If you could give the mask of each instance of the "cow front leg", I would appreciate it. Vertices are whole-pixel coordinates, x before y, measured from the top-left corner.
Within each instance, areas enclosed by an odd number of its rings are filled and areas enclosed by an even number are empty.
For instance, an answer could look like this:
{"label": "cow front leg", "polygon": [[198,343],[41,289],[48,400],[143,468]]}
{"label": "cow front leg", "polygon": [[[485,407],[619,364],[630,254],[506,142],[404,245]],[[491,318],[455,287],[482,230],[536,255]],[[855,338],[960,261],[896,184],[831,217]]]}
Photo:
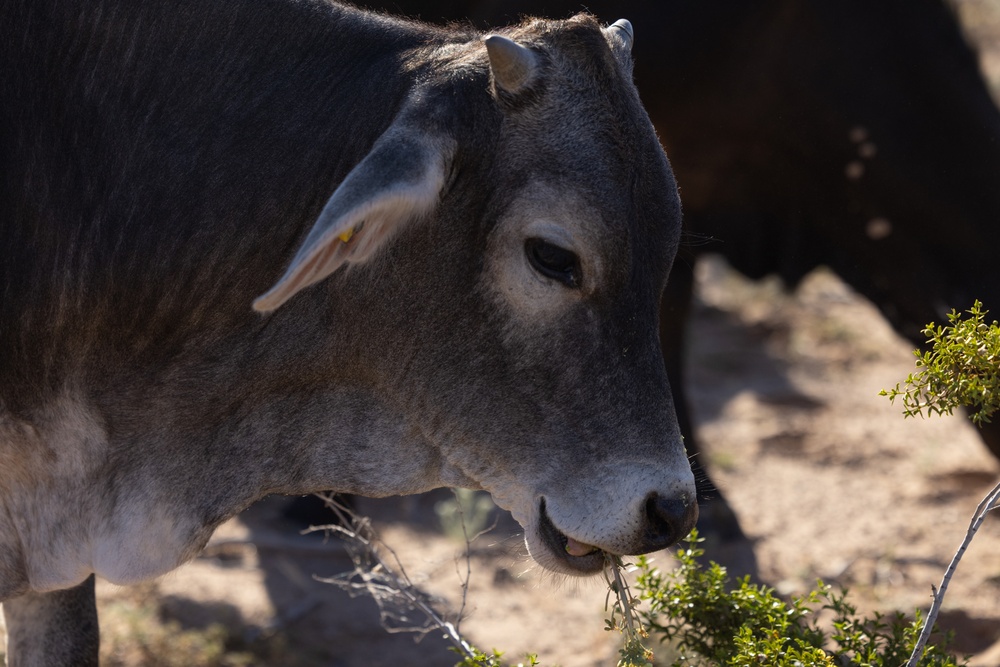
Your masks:
{"label": "cow front leg", "polygon": [[7,667],[94,667],[98,666],[99,634],[95,594],[95,579],[93,574],[76,588],[42,594],[30,593],[4,602],[2,606],[7,633]]}

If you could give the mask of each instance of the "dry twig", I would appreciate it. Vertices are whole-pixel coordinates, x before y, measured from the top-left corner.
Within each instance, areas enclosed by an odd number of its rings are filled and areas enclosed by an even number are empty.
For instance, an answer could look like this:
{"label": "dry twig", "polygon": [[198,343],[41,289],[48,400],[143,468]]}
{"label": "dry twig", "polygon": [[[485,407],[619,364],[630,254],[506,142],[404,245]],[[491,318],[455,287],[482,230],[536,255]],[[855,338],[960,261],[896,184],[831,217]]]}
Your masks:
{"label": "dry twig", "polygon": [[943,602],[947,588],[960,560],[989,512],[997,507],[1000,500],[1000,484],[996,485],[980,503],[974,514],[964,540],[953,557],[942,579],[940,586],[935,589],[932,585],[933,597],[933,602],[915,646],[906,667],[916,667],[923,653],[924,648],[928,640]]}
{"label": "dry twig", "polygon": [[[433,599],[411,582],[395,552],[377,537],[369,519],[360,516],[328,497],[326,501],[344,525],[334,525],[310,527],[308,531],[323,530],[340,534],[354,565],[353,570],[329,578],[315,577],[318,581],[336,586],[352,596],[369,595],[379,607],[381,625],[386,631],[392,633],[406,632],[415,634],[418,640],[430,632],[440,630],[462,655],[472,659],[476,654],[472,646],[460,635],[457,625],[450,622],[434,608]],[[391,556],[391,564],[381,557],[379,550],[386,550]],[[463,583],[463,608],[467,581],[467,577]]]}

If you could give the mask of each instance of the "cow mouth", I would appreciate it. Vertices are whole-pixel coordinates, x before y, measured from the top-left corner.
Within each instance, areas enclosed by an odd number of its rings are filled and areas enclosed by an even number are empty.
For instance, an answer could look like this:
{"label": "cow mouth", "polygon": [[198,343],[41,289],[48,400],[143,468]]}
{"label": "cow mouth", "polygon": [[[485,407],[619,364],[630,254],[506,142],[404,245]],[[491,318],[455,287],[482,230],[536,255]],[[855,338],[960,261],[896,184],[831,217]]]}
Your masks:
{"label": "cow mouth", "polygon": [[604,568],[606,561],[606,555],[603,551],[596,547],[578,542],[558,530],[546,513],[544,497],[540,503],[540,516],[538,529],[543,543],[556,558],[575,574],[585,575],[597,573]]}

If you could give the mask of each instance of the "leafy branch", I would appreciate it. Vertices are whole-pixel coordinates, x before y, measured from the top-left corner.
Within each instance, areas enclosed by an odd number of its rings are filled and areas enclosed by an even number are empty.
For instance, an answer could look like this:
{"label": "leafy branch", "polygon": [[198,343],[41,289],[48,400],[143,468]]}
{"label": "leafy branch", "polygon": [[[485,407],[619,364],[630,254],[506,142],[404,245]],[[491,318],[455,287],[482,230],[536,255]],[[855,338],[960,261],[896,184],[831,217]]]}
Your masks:
{"label": "leafy branch", "polygon": [[968,408],[970,417],[975,424],[988,423],[1000,405],[1000,327],[995,320],[989,325],[984,319],[987,312],[977,299],[968,311],[969,317],[965,319],[954,309],[948,316],[950,324],[945,326],[930,323],[922,331],[930,345],[927,351],[914,350],[917,371],[908,375],[903,383],[897,383],[893,389],[880,391],[880,395],[887,396],[893,404],[897,398],[901,398],[905,417],[950,414],[958,407]]}
{"label": "leafy branch", "polygon": [[[652,667],[653,652],[644,645],[642,640],[649,636],[637,609],[641,599],[632,596],[630,589],[622,574],[622,570],[626,567],[620,557],[605,553],[606,565],[603,573],[608,586],[608,593],[605,604],[605,612],[610,611],[610,618],[606,619],[606,630],[611,631],[617,630],[624,635],[624,646],[619,652],[621,657],[616,667]],[[615,597],[614,601],[610,600],[613,593]]]}

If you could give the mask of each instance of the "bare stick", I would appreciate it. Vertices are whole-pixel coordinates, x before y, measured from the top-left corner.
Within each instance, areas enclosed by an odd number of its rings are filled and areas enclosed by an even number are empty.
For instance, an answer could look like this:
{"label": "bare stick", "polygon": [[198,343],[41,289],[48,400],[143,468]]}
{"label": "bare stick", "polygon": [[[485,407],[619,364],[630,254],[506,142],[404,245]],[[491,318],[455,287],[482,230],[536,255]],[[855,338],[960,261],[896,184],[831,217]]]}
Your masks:
{"label": "bare stick", "polygon": [[933,594],[933,602],[921,632],[906,667],[916,667],[923,654],[923,650],[928,640],[943,602],[947,588],[961,558],[964,554],[976,533],[991,510],[995,509],[1000,498],[1000,484],[997,484],[980,503],[974,514],[965,538],[952,559],[942,579],[940,586],[935,590],[932,586]]}
{"label": "bare stick", "polygon": [[461,605],[455,619],[455,625],[456,633],[460,634],[460,625],[466,609],[469,583],[471,576],[471,542],[468,534],[464,511],[462,505],[460,496],[457,489],[453,488],[451,490],[455,499],[457,511],[460,517],[463,537],[466,545],[465,552],[465,573],[464,578],[458,570],[459,565],[457,558],[455,562],[456,568],[456,573],[461,581],[462,593]]}
{"label": "bare stick", "polygon": [[610,570],[613,576],[615,584],[612,588],[617,594],[626,623],[627,638],[631,639],[635,637],[636,633],[634,625],[630,591],[627,584],[621,574],[622,564],[620,558],[606,556],[607,563],[605,568]]}
{"label": "bare stick", "polygon": [[[354,563],[353,571],[327,578],[314,577],[319,581],[337,586],[352,596],[367,594],[371,596],[379,607],[383,628],[390,633],[409,632],[421,637],[435,630],[443,631],[445,637],[467,658],[476,658],[475,650],[460,634],[457,628],[434,609],[431,598],[411,582],[395,552],[377,537],[369,521],[329,498],[323,498],[345,525],[310,527],[309,531],[322,530],[338,533],[345,538],[345,545]],[[380,555],[377,546],[390,552],[394,563],[387,563]],[[424,621],[419,623],[412,612],[424,616]]]}

